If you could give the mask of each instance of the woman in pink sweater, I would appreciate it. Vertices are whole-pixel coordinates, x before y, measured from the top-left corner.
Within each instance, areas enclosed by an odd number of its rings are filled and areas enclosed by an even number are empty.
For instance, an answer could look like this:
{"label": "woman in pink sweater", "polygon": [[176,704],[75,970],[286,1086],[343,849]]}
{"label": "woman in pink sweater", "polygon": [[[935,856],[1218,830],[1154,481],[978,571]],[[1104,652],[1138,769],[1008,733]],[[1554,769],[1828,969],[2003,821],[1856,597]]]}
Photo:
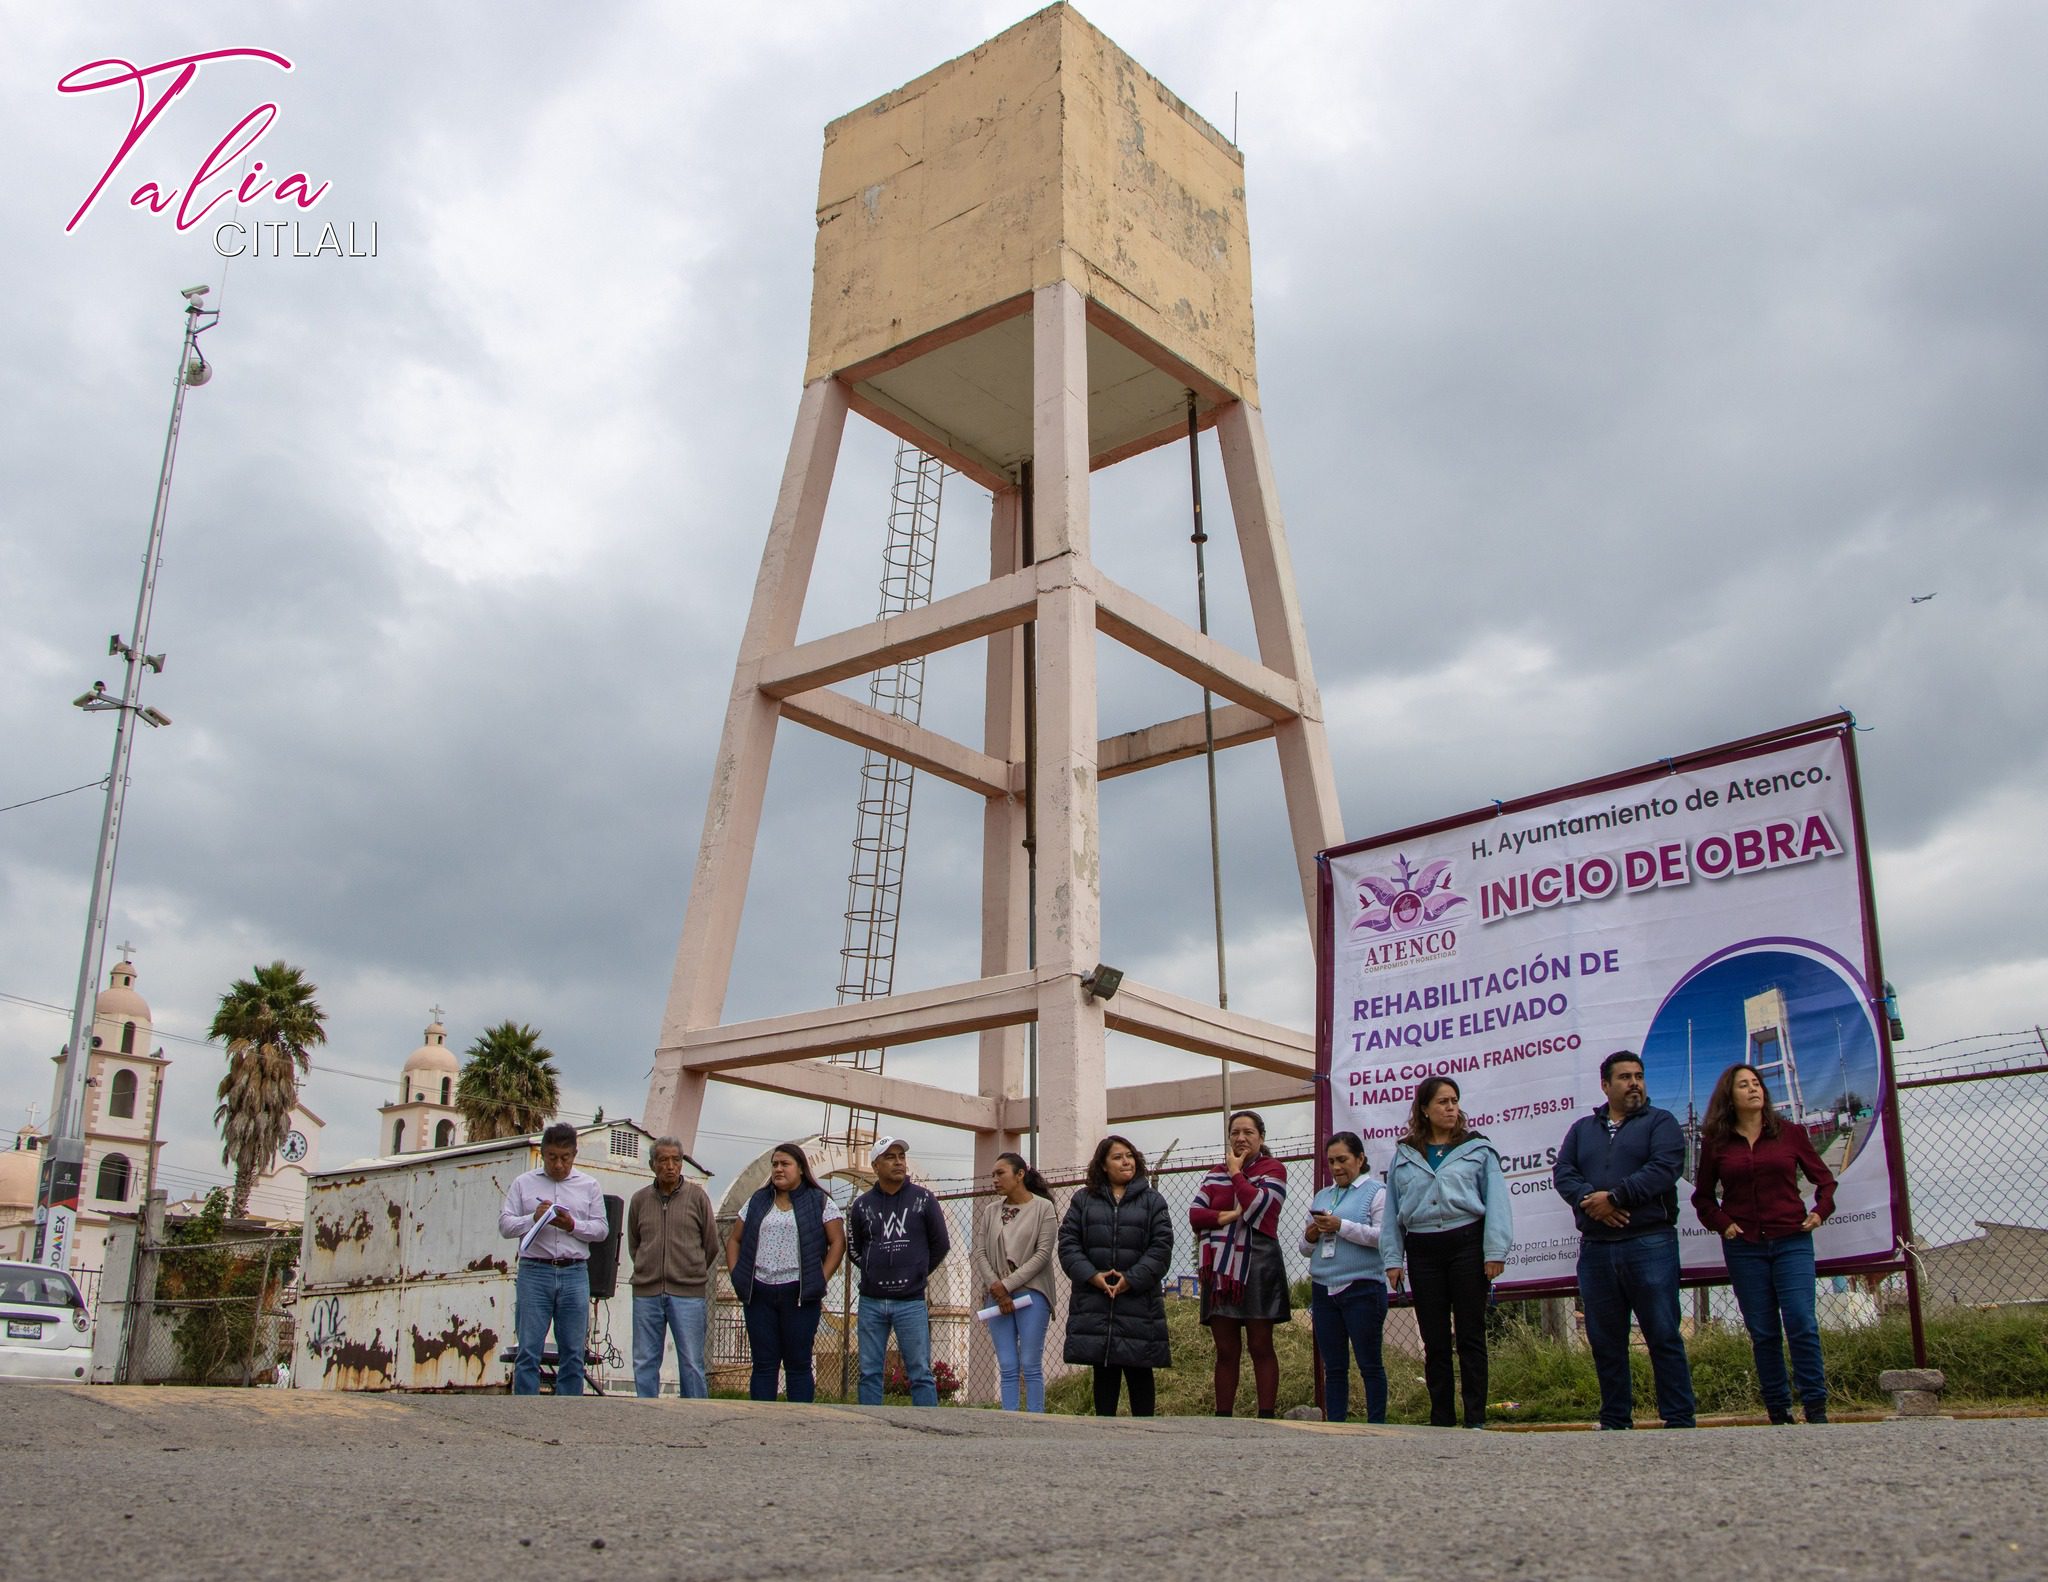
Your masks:
{"label": "woman in pink sweater", "polygon": [[1190,1224],[1200,1234],[1201,1321],[1210,1328],[1215,1345],[1214,1395],[1216,1416],[1232,1416],[1239,1386],[1241,1353],[1246,1342],[1251,1350],[1258,1416],[1274,1416],[1280,1371],[1273,1341],[1274,1324],[1287,1322],[1291,1309],[1285,1263],[1276,1233],[1287,1190],[1286,1169],[1266,1150],[1264,1120],[1249,1109],[1230,1116],[1225,1163],[1206,1174],[1190,1210]]}

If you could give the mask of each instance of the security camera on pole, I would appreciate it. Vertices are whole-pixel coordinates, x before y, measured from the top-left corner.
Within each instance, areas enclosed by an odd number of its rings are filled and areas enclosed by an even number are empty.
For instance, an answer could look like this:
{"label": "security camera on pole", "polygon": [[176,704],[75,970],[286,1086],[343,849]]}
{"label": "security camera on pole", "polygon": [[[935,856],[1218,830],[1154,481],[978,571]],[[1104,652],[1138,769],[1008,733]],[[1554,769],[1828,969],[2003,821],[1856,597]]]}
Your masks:
{"label": "security camera on pole", "polygon": [[124,679],[118,698],[99,681],[73,705],[87,712],[115,711],[116,732],[69,1041],[65,1049],[58,1105],[38,1195],[36,1261],[65,1270],[71,1264],[84,1161],[84,1093],[97,988],[100,976],[124,799],[136,718],[156,729],[171,723],[166,715],[139,702],[143,670],[162,672],[164,655],[147,653],[149,625],[186,388],[206,384],[213,372],[198,346],[198,337],[217,324],[219,313],[203,306],[208,286],[185,288],[184,329],[178,363],[173,404],[156,494],[132,634],[125,642],[117,632],[109,639],[109,653],[125,659]]}

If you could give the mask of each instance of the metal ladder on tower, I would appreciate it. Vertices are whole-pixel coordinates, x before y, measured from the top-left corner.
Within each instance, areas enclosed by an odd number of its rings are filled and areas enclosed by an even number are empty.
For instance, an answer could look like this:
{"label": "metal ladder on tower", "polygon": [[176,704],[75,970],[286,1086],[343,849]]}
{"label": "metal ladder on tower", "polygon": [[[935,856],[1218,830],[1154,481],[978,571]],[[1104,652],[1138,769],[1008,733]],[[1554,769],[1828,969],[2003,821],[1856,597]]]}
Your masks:
{"label": "metal ladder on tower", "polygon": [[[873,749],[866,750],[862,763],[842,942],[838,1002],[842,1004],[888,996],[892,989],[915,771]],[[899,441],[877,614],[886,617],[930,604],[945,465],[906,442]],[[876,709],[915,724],[921,722],[925,662],[920,656],[885,667],[870,677],[870,703]],[[879,1117],[874,1111],[827,1104],[820,1136],[861,1157],[877,1137]],[[880,1072],[887,1051],[874,1048],[833,1055],[829,1063]]]}

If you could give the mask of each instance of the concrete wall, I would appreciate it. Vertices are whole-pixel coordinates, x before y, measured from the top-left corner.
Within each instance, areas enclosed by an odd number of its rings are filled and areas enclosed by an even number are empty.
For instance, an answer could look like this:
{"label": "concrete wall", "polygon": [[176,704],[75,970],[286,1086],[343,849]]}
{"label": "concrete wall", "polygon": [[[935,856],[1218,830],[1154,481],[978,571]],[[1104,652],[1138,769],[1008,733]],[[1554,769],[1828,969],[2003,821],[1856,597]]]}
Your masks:
{"label": "concrete wall", "polygon": [[[315,1176],[309,1184],[302,1247],[293,1386],[345,1390],[492,1388],[506,1384],[510,1367],[497,1359],[515,1340],[516,1241],[499,1236],[497,1216],[507,1189],[518,1175],[541,1164],[538,1147],[528,1138],[413,1155]],[[591,1348],[620,1358],[604,1386],[630,1388],[631,1296],[623,1253],[619,1287],[592,1330]],[[643,1159],[610,1161],[605,1152],[609,1126],[586,1129],[577,1162],[606,1192],[627,1200],[652,1178]]]}

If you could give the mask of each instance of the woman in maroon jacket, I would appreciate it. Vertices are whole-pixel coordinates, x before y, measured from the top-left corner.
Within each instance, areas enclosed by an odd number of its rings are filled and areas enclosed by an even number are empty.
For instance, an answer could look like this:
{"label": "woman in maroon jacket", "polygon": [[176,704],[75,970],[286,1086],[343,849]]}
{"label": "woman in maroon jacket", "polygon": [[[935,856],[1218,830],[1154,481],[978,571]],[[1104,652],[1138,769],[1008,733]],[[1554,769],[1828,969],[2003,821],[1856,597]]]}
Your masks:
{"label": "woman in maroon jacket", "polygon": [[[1835,1179],[1800,1124],[1775,1113],[1758,1068],[1742,1063],[1724,1070],[1712,1091],[1702,1129],[1693,1204],[1701,1224],[1723,1235],[1726,1266],[1750,1337],[1760,1389],[1772,1424],[1791,1423],[1792,1388],[1795,1383],[1808,1423],[1825,1423],[1827,1393],[1815,1308],[1815,1260],[1812,1233],[1834,1210]],[[1816,1189],[1810,1210],[1798,1186],[1802,1171]],[[1793,1376],[1788,1382],[1784,1351],[1789,1342]]]}

